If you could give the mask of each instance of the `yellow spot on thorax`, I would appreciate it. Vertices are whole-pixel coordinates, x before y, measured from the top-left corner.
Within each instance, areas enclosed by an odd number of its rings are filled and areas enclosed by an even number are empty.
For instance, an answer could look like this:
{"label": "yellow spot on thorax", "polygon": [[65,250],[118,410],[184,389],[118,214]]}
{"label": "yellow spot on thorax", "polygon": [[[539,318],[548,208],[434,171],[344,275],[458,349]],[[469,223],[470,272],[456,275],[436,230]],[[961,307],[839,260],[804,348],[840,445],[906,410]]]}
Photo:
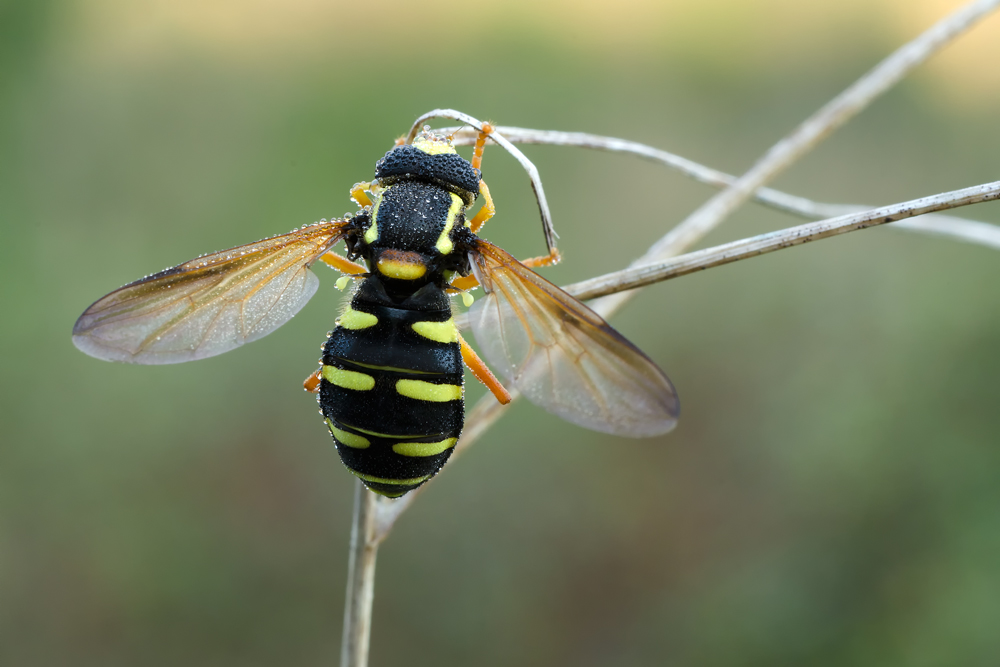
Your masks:
{"label": "yellow spot on thorax", "polygon": [[365,329],[376,325],[378,321],[377,316],[364,312],[355,310],[349,305],[337,321],[338,325],[346,329],[353,330]]}
{"label": "yellow spot on thorax", "polygon": [[412,323],[412,329],[418,334],[433,341],[446,344],[458,342],[458,331],[453,319],[442,322],[423,321]]}
{"label": "yellow spot on thorax", "polygon": [[375,385],[375,381],[373,377],[369,375],[353,371],[342,369],[332,366],[324,365],[322,371],[323,378],[335,385],[340,387],[357,391],[367,391],[373,389]]}
{"label": "yellow spot on thorax", "polygon": [[396,382],[396,390],[400,395],[417,400],[432,402],[446,402],[462,399],[462,387],[457,385],[431,383],[419,380],[401,379]]}
{"label": "yellow spot on thorax", "polygon": [[370,245],[374,243],[378,239],[377,216],[380,204],[383,198],[380,192],[371,211],[371,223],[369,227],[365,232],[364,237],[365,242]]}
{"label": "yellow spot on thorax", "polygon": [[461,211],[464,205],[463,199],[454,193],[449,193],[452,199],[452,203],[448,211],[445,225],[440,235],[435,247],[442,255],[446,255],[452,252],[454,245],[450,237],[458,215]]}
{"label": "yellow spot on thorax", "polygon": [[422,277],[426,274],[427,268],[423,263],[400,261],[381,257],[377,262],[377,268],[380,273],[388,277],[403,280],[416,280]]}

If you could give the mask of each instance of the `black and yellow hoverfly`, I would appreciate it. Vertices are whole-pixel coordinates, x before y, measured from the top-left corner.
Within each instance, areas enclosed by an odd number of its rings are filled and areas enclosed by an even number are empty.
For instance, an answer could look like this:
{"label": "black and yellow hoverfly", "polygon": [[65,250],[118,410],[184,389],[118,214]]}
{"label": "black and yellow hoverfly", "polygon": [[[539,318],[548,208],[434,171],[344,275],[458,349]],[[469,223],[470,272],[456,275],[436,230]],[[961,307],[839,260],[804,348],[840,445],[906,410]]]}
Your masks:
{"label": "black and yellow hoverfly", "polygon": [[[470,326],[487,360],[507,382],[534,403],[571,422],[603,432],[636,437],[664,434],[676,424],[679,403],[669,379],[650,359],[589,308],[528,268],[556,262],[558,253],[522,262],[475,234],[496,210],[479,168],[490,126],[483,126],[470,163],[458,154],[449,138],[425,130],[410,144],[399,143],[376,164],[375,181],[356,184],[350,193],[360,210],[343,219],[309,225],[279,236],[200,257],[122,287],[91,304],[74,325],[73,342],[81,351],[101,359],[142,364],[179,363],[213,356],[269,334],[296,314],[315,293],[319,281],[309,267],[319,259],[344,273],[337,286],[357,278],[357,287],[323,346],[321,366],[304,384],[317,393],[321,410],[345,465],[375,493],[396,498],[421,485],[438,472],[453,451],[463,426],[463,361],[502,403],[511,397],[460,335],[452,314],[451,295],[460,294],[469,306],[468,290],[481,284],[486,294],[468,307]],[[465,212],[481,194],[485,202],[476,215],[466,220]],[[341,239],[346,243],[347,257],[330,251]]]}

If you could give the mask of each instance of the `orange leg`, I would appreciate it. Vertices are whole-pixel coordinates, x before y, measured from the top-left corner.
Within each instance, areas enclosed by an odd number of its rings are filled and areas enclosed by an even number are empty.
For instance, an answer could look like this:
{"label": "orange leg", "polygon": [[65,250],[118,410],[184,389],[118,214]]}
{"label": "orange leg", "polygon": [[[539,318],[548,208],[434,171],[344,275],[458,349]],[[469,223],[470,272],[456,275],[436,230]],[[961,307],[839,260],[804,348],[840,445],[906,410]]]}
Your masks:
{"label": "orange leg", "polygon": [[[489,190],[484,181],[480,180],[480,191],[484,197],[484,204],[477,213],[469,222],[471,231],[475,233],[481,228],[483,224],[495,214],[496,210],[491,196]],[[494,130],[493,126],[488,123],[484,123],[476,141],[471,164],[474,169],[481,169],[484,150],[487,138]]]}
{"label": "orange leg", "polygon": [[368,273],[368,269],[362,265],[355,263],[332,251],[326,253],[319,258],[322,262],[344,274],[358,276],[363,275]]}
{"label": "orange leg", "polygon": [[[553,250],[550,255],[525,259],[519,262],[525,266],[531,268],[544,266],[548,266],[556,264],[561,260],[561,256],[557,250]],[[449,285],[455,292],[463,292],[479,286],[479,282],[476,278],[474,274],[453,279]]]}
{"label": "orange leg", "polygon": [[525,259],[520,261],[523,265],[531,268],[535,267],[548,266],[556,264],[561,260],[561,256],[557,249],[553,248],[549,255]]}
{"label": "orange leg", "polygon": [[361,182],[354,185],[350,192],[351,198],[362,208],[373,205],[371,199],[367,196],[366,191],[370,189],[372,183],[365,182]]}
{"label": "orange leg", "polygon": [[321,379],[321,369],[316,369],[303,383],[303,387],[305,391],[312,393],[318,393]]}
{"label": "orange leg", "polygon": [[511,402],[512,398],[510,394],[500,383],[485,364],[463,338],[459,334],[459,340],[462,356],[464,362],[472,372],[476,378],[486,386],[503,406]]}
{"label": "orange leg", "polygon": [[474,233],[478,232],[485,222],[495,215],[496,209],[489,190],[484,180],[480,180],[479,187],[484,199],[483,205],[472,219],[468,221],[470,229]]}
{"label": "orange leg", "polygon": [[494,127],[489,123],[483,123],[482,130],[480,131],[475,144],[473,156],[471,163],[473,168],[477,169],[481,169],[482,158],[487,137],[494,131]]}
{"label": "orange leg", "polygon": [[449,285],[457,291],[465,291],[477,287],[479,283],[474,274],[467,275],[469,276],[454,278]]}
{"label": "orange leg", "polygon": [[[495,215],[496,209],[487,185],[484,181],[480,179],[480,190],[484,197],[483,205],[473,218],[468,221],[469,228],[474,233],[478,232],[485,222]],[[487,139],[496,129],[490,124],[484,123],[476,141],[471,162],[473,168],[481,169],[484,149]],[[533,267],[553,265],[560,261],[560,254],[556,248],[552,247],[548,256],[530,258],[521,263],[527,266]]]}

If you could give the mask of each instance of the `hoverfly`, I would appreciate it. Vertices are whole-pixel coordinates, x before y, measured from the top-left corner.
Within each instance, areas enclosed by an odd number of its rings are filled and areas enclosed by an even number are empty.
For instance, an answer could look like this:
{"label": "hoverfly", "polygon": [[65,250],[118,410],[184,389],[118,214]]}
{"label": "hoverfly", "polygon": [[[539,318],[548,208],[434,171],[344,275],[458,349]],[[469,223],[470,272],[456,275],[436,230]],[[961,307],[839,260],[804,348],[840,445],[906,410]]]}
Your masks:
{"label": "hoverfly", "polygon": [[[434,477],[450,456],[464,426],[463,363],[505,404],[511,396],[461,336],[452,314],[451,295],[460,293],[469,308],[469,323],[486,359],[508,383],[544,409],[585,428],[638,438],[666,433],[677,423],[678,399],[669,379],[649,358],[589,308],[528,268],[557,262],[558,252],[523,262],[475,234],[496,210],[480,171],[483,149],[492,126],[482,127],[471,163],[458,154],[449,138],[425,130],[410,144],[398,143],[376,165],[375,179],[350,190],[359,212],[337,220],[325,221],[257,242],[203,256],[126,285],[93,303],[74,324],[73,342],[81,351],[100,359],[142,364],[178,363],[214,356],[269,334],[296,314],[316,292],[319,281],[310,269],[317,259],[345,273],[337,287],[357,278],[356,289],[324,343],[320,367],[304,384],[315,393],[344,465],[375,493],[397,498]],[[481,194],[484,202],[477,215],[467,219],[465,212]],[[473,302],[468,290],[482,285],[485,296]],[[346,246],[346,258],[330,250],[342,239]]]}

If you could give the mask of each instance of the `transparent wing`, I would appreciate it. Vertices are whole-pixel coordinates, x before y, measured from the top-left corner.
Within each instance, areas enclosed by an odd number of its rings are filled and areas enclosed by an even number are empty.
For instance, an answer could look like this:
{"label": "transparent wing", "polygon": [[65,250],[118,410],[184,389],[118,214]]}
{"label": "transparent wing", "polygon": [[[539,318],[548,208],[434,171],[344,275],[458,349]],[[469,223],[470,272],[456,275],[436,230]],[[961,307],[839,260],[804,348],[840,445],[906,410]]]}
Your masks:
{"label": "transparent wing", "polygon": [[530,270],[506,252],[481,239],[471,255],[474,273],[487,293],[469,309],[470,325],[486,360],[532,402],[566,420],[597,431],[639,438],[666,433],[675,426],[679,410],[677,395],[668,377],[644,354],[591,309]]}
{"label": "transparent wing", "polygon": [[78,319],[73,330],[73,342],[81,351],[100,359],[142,364],[178,363],[217,355],[268,334],[286,322],[301,309],[316,291],[319,282],[308,266],[343,237],[346,221],[333,221],[316,224],[254,243],[203,256],[129,284],[96,301]]}

